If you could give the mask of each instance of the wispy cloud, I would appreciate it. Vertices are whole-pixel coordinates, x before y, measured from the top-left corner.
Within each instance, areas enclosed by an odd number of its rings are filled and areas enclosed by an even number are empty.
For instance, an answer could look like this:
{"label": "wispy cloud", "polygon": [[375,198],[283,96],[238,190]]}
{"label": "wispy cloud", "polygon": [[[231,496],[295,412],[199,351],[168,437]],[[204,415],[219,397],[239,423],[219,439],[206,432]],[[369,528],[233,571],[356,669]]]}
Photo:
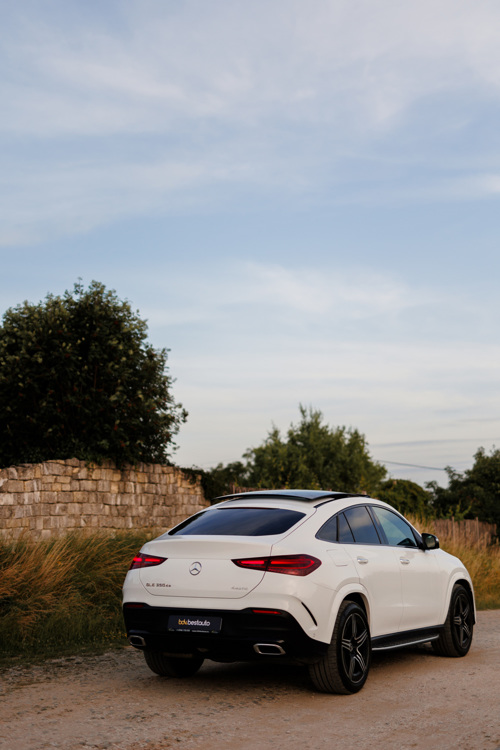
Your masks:
{"label": "wispy cloud", "polygon": [[[317,0],[307,5],[279,0],[275,3],[186,0],[172,7],[153,0],[138,5],[127,0],[95,10],[74,3],[53,2],[51,18],[32,2],[29,13],[14,4],[4,13],[0,52],[5,63],[0,90],[3,105],[0,132],[10,183],[0,196],[6,208],[3,230],[3,244],[84,230],[116,219],[120,215],[165,214],[180,206],[227,205],[235,189],[292,201],[303,195],[329,204],[396,200],[475,199],[500,192],[495,168],[484,169],[483,151],[486,147],[491,165],[499,156],[494,140],[472,139],[481,107],[498,107],[500,100],[500,49],[495,31],[500,24],[498,3],[457,0],[423,0],[417,4],[341,0],[335,3]],[[447,134],[468,140],[469,164],[460,171],[447,155]],[[415,183],[415,164],[421,173]]]}

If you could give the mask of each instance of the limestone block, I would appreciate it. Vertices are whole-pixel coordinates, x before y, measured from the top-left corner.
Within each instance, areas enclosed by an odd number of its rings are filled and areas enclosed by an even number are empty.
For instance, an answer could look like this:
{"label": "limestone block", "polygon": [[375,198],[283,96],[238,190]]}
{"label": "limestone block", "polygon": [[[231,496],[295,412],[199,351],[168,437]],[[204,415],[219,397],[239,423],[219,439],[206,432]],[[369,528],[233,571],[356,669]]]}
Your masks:
{"label": "limestone block", "polygon": [[25,480],[29,480],[33,479],[34,475],[34,464],[22,464],[16,467],[17,471],[18,479]]}
{"label": "limestone block", "polygon": [[58,484],[65,485],[65,484],[69,485],[71,481],[71,477],[67,475],[60,475],[55,477],[55,481],[57,485]]}
{"label": "limestone block", "polygon": [[6,472],[6,476],[8,479],[12,479],[14,480],[18,478],[18,471],[16,467],[9,467],[3,470]]}
{"label": "limestone block", "polygon": [[84,491],[91,492],[95,492],[98,488],[98,482],[97,482],[93,480],[87,480],[89,479],[85,480],[82,480],[80,484],[81,486],[81,490]]}
{"label": "limestone block", "polygon": [[42,502],[45,504],[53,503],[57,502],[59,498],[59,494],[58,492],[43,490],[41,494],[42,498]]}
{"label": "limestone block", "polygon": [[62,475],[66,473],[66,468],[63,462],[53,461],[47,461],[43,463],[44,469],[44,473],[50,475],[55,476]]}
{"label": "limestone block", "polygon": [[71,459],[66,459],[65,462],[66,466],[71,467],[81,467],[79,466],[85,463],[76,458],[69,458]]}
{"label": "limestone block", "polygon": [[111,484],[110,480],[104,479],[97,481],[97,488],[98,492],[109,492],[111,488]]}
{"label": "limestone block", "polygon": [[24,483],[22,480],[12,479],[9,478],[7,482],[3,486],[4,491],[12,492],[16,493],[20,493],[24,491]]}
{"label": "limestone block", "polygon": [[16,502],[15,495],[11,493],[4,492],[0,492],[0,506],[14,505]]}

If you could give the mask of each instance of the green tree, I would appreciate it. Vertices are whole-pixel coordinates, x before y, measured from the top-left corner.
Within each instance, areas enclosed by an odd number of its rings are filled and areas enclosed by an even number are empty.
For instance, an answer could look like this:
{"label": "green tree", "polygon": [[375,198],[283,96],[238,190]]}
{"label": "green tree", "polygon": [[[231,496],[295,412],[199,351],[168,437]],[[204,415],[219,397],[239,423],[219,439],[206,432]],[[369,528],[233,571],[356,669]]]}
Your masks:
{"label": "green tree", "polygon": [[377,492],[377,498],[393,506],[403,514],[411,513],[421,517],[433,515],[433,511],[431,503],[432,499],[432,493],[416,483],[409,480],[397,479],[391,479],[382,483]]}
{"label": "green tree", "polygon": [[478,517],[482,522],[495,523],[500,530],[500,450],[494,448],[488,456],[485,449],[480,447],[474,456],[474,465],[463,473],[459,473],[448,467],[449,484],[447,488],[443,488],[434,483],[428,485],[432,493],[432,502],[437,515],[444,517],[469,518]]}
{"label": "green tree", "polygon": [[[385,468],[371,459],[364,436],[356,430],[343,427],[333,428],[323,423],[323,416],[320,411],[306,408],[300,405],[300,423],[291,425],[284,438],[277,427],[273,427],[262,445],[245,452],[246,465],[239,462],[231,465],[231,479],[246,486],[270,489],[283,488],[337,489],[344,491],[375,491],[386,472]],[[220,465],[213,471],[218,478],[223,479],[224,468]]]}
{"label": "green tree", "polygon": [[61,297],[49,295],[39,304],[25,303],[6,311],[0,331],[0,417],[2,428],[0,447],[0,466],[68,457],[97,461],[110,458],[119,464],[141,462],[167,462],[173,437],[188,415],[180,404],[175,403],[171,394],[172,381],[166,369],[167,349],[156,350],[146,342],[147,326],[132,310],[128,302],[121,301],[100,283],[93,281],[87,290],[79,283]]}

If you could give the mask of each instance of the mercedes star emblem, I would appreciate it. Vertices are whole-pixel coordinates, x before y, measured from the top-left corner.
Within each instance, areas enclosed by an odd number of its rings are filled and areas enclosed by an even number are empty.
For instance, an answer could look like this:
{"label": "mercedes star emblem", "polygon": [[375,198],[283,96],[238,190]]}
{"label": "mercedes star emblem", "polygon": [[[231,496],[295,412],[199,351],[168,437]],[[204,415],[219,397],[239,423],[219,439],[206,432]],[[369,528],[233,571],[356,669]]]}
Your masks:
{"label": "mercedes star emblem", "polygon": [[189,568],[189,572],[193,575],[197,575],[201,572],[202,566],[200,562],[193,562]]}

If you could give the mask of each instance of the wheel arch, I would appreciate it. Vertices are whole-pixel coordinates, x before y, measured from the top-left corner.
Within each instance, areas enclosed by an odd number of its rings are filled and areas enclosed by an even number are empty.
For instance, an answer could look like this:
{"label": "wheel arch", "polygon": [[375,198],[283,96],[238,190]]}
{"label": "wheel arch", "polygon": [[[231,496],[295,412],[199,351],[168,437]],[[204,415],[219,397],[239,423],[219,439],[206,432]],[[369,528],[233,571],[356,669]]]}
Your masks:
{"label": "wheel arch", "polygon": [[364,611],[367,618],[369,625],[370,623],[370,609],[368,601],[365,595],[361,592],[353,592],[347,595],[346,595],[343,601],[352,601],[358,604]]}
{"label": "wheel arch", "polygon": [[475,625],[477,620],[476,617],[476,610],[474,592],[472,587],[469,581],[465,578],[457,578],[457,580],[454,580],[451,588],[450,595],[450,601],[451,599],[451,593],[456,584],[461,585],[465,588],[469,595],[472,604],[474,620]]}
{"label": "wheel arch", "polygon": [[338,590],[333,602],[327,627],[323,632],[321,639],[325,642],[330,643],[333,633],[339,610],[343,602],[347,600],[355,602],[362,608],[366,615],[369,627],[371,622],[371,616],[369,599],[363,587],[358,584],[355,588],[346,586]]}

